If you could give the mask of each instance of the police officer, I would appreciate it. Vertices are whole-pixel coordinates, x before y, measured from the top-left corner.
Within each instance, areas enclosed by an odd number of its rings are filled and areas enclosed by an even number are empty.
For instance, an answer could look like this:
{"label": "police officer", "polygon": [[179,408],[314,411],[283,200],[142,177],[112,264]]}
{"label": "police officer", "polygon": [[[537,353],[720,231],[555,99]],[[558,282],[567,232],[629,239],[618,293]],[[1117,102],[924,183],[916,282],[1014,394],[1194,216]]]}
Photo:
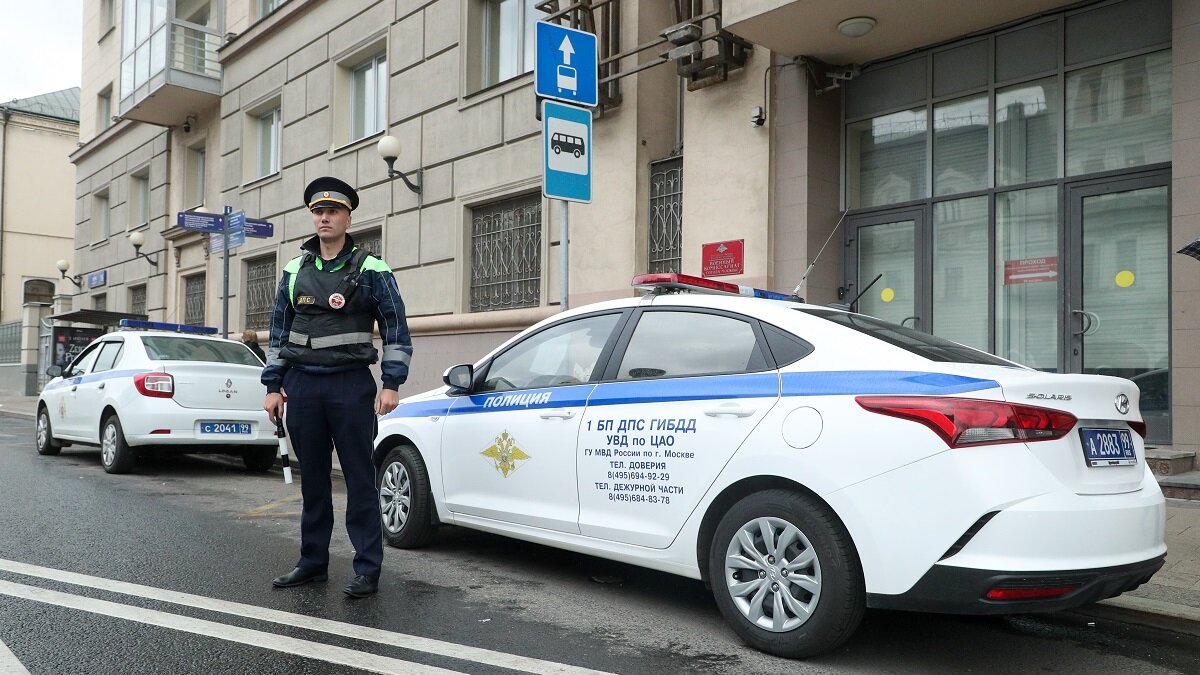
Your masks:
{"label": "police officer", "polygon": [[[388,414],[398,405],[398,387],[407,379],[412,348],[403,305],[393,273],[384,261],[355,246],[347,231],[360,198],[351,186],[333,177],[321,177],[311,182],[303,194],[317,233],[301,246],[302,254],[285,265],[272,315],[267,360],[261,379],[269,391],[263,405],[273,422],[283,414],[282,390],[288,397],[286,423],[292,446],[299,461],[303,501],[301,552],[294,570],[272,580],[275,587],[289,587],[327,579],[328,551],[334,521],[330,478],[332,447],[336,447],[347,487],[346,528],[355,550],[354,577],[344,592],[357,599],[377,593],[383,555],[381,518],[377,500],[372,445],[377,415]],[[382,389],[378,391],[368,366],[378,360],[371,333],[377,322],[382,341]]]}

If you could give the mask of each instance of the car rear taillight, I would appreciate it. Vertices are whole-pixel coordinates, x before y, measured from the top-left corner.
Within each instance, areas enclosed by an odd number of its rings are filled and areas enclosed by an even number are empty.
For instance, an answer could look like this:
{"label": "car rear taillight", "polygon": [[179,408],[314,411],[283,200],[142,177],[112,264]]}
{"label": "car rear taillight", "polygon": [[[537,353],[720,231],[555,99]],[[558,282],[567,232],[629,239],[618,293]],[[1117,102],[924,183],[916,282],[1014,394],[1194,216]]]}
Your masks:
{"label": "car rear taillight", "polygon": [[158,372],[135,374],[133,378],[134,384],[138,392],[144,396],[151,397],[172,398],[174,391],[172,374]]}
{"label": "car rear taillight", "polygon": [[1147,437],[1148,430],[1146,421],[1130,421],[1128,423],[1130,427],[1144,439]]}
{"label": "car rear taillight", "polygon": [[1053,586],[1049,587],[1029,588],[993,588],[985,594],[985,599],[996,601],[1018,601],[1027,600],[1050,599],[1061,597],[1075,590],[1074,586]]}
{"label": "car rear taillight", "polygon": [[855,400],[868,411],[921,423],[932,430],[952,448],[986,444],[1041,441],[1061,438],[1074,428],[1078,418],[1067,412],[1006,402],[952,397],[898,396],[859,396]]}

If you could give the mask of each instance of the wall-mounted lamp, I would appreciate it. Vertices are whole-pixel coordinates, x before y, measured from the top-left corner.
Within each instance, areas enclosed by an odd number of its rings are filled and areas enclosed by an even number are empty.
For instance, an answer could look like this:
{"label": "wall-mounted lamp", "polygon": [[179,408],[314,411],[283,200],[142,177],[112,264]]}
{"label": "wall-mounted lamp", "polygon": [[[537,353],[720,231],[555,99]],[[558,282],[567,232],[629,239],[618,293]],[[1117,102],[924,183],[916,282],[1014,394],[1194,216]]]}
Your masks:
{"label": "wall-mounted lamp", "polygon": [[60,273],[62,278],[70,281],[79,288],[82,288],[81,275],[68,276],[67,272],[70,268],[70,262],[64,258],[57,261],[56,266]]}
{"label": "wall-mounted lamp", "polygon": [[144,258],[153,266],[157,269],[157,259],[141,252],[140,249],[146,239],[141,231],[136,231],[129,234],[128,238],[134,249],[135,255]]}
{"label": "wall-mounted lamp", "polygon": [[401,171],[394,169],[394,165],[401,153],[401,144],[399,139],[389,135],[381,138],[377,145],[377,151],[386,163],[388,168],[388,174],[389,180],[399,176],[408,188],[419,195],[421,191],[420,181],[422,172],[420,168],[415,171],[417,182],[413,182]]}

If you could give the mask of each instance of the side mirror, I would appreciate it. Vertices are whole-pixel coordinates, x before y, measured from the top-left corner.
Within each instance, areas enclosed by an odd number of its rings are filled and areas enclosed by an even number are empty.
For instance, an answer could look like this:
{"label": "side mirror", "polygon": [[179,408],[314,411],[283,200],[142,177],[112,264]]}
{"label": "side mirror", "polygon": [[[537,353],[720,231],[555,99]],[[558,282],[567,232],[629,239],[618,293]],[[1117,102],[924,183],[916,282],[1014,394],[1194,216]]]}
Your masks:
{"label": "side mirror", "polygon": [[57,365],[53,365],[48,367],[46,371],[47,375],[52,378],[61,376],[63,370],[61,366]]}
{"label": "side mirror", "polygon": [[469,392],[473,382],[474,373],[472,364],[460,364],[451,367],[444,372],[443,377],[443,381],[450,388],[449,394],[461,394]]}

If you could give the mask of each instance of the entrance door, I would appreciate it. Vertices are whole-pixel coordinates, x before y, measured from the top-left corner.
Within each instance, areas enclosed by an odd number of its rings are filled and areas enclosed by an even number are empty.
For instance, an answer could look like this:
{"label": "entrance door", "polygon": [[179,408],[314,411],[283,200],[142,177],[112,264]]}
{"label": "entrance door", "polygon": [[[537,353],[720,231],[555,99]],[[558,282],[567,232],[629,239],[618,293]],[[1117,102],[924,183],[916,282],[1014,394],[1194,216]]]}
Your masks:
{"label": "entrance door", "polygon": [[1140,408],[1148,427],[1148,440],[1169,441],[1170,435],[1169,364],[1169,284],[1170,262],[1169,233],[1170,213],[1169,174],[1159,173],[1139,178],[1086,184],[1068,189],[1069,239],[1071,270],[1063,320],[1065,367],[1071,372],[1111,375],[1132,379],[1141,389]]}
{"label": "entrance door", "polygon": [[908,327],[929,331],[928,306],[924,291],[925,266],[927,246],[918,244],[924,231],[922,210],[905,210],[854,218],[848,222],[852,235],[847,263],[848,278],[844,302],[853,303],[856,311]]}

